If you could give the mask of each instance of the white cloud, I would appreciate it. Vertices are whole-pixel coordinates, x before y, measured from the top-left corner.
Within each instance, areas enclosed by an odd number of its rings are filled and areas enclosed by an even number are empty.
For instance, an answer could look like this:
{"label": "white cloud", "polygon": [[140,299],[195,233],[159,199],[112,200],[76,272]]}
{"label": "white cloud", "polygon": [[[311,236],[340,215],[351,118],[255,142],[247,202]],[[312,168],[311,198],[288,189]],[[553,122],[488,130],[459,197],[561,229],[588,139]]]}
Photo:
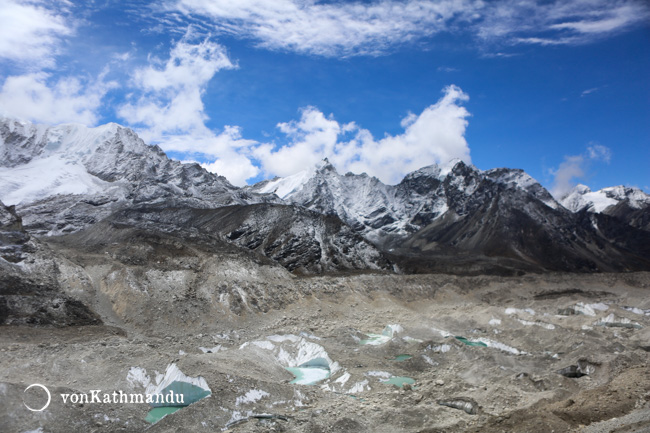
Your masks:
{"label": "white cloud", "polygon": [[650,16],[650,8],[641,0],[555,0],[547,1],[525,0],[508,0],[489,2],[478,0],[397,0],[338,2],[323,2],[315,0],[239,0],[235,2],[227,0],[168,0],[166,10],[179,11],[192,18],[203,17],[218,31],[254,40],[261,47],[327,56],[374,55],[381,54],[400,44],[409,43],[444,32],[471,34],[485,42],[509,45],[520,43],[548,45],[585,43],[607,34],[623,30],[642,22]]}
{"label": "white cloud", "polygon": [[446,29],[449,21],[469,8],[476,1],[468,0],[420,1],[344,2],[325,3],[312,0],[278,0],[274,1],[260,0],[176,0],[167,7],[186,13],[209,17],[216,28],[220,31],[255,39],[260,46],[328,56],[360,54],[376,54],[395,44],[434,34]]}
{"label": "white cloud", "polygon": [[576,184],[575,180],[584,177],[585,173],[585,169],[586,159],[584,155],[575,155],[573,156],[565,156],[564,160],[556,170],[552,170],[551,172],[554,176],[553,185],[551,189],[553,196],[559,199],[568,193]]}
{"label": "white cloud", "polygon": [[221,158],[220,158],[211,163],[205,163],[201,164],[202,167],[211,172],[226,177],[233,185],[242,186],[246,185],[246,180],[255,176],[259,173],[259,169],[251,163],[251,162],[246,156],[236,154]]}
{"label": "white cloud", "polygon": [[62,15],[47,8],[43,1],[25,0],[20,1],[12,0],[3,0],[0,4],[0,51],[0,58],[22,63],[36,64],[40,67],[54,65],[54,59],[60,39],[73,33],[72,27]]}
{"label": "white cloud", "polygon": [[607,163],[611,162],[611,149],[605,146],[598,144],[593,144],[587,147],[587,153],[590,159],[596,161],[603,161]]}
{"label": "white cloud", "polygon": [[611,149],[605,146],[597,144],[589,145],[585,153],[578,155],[565,156],[563,161],[556,170],[551,170],[551,173],[554,177],[553,185],[551,191],[554,197],[560,199],[570,191],[575,185],[577,180],[584,178],[587,173],[589,167],[592,163],[600,161],[609,163],[611,159]]}
{"label": "white cloud", "polygon": [[176,43],[171,49],[169,58],[165,61],[154,58],[150,59],[150,65],[134,70],[132,81],[135,91],[130,100],[118,109],[118,115],[131,125],[140,126],[138,130],[145,140],[163,144],[177,135],[195,134],[204,135],[209,134],[204,124],[206,119],[202,97],[205,87],[217,71],[235,67],[228,57],[224,47],[207,39],[197,43],[191,43],[191,36],[188,32],[185,37]]}
{"label": "white cloud", "polygon": [[212,162],[200,164],[209,171],[224,176],[233,184],[239,186],[246,185],[246,180],[257,175],[260,170],[253,163],[249,157],[252,146],[257,145],[256,141],[244,139],[241,135],[241,128],[227,125],[222,132],[217,134],[205,127],[203,128],[173,135],[171,134],[164,137],[164,141],[159,144],[165,151],[173,151],[182,153],[191,158],[211,159]]}
{"label": "white cloud", "polygon": [[76,77],[65,77],[54,80],[48,73],[35,73],[8,77],[0,90],[0,111],[3,115],[38,122],[53,124],[71,122],[93,125],[98,122],[98,112],[102,99],[109,90],[117,85],[113,82],[104,82],[104,72],[94,81]]}
{"label": "white cloud", "polygon": [[582,91],[580,96],[583,97],[587,96],[588,95],[599,90],[599,88],[589,88],[591,89],[587,89],[583,91]]}
{"label": "white cloud", "polygon": [[632,3],[626,4],[606,10],[597,11],[588,18],[564,22],[556,24],[550,26],[551,29],[559,30],[566,29],[572,30],[578,33],[588,34],[605,33],[617,30],[639,20],[638,14],[638,8]]}
{"label": "white cloud", "polygon": [[484,18],[477,27],[479,37],[484,40],[504,40],[511,43],[519,43],[545,45],[571,45],[588,43],[615,32],[623,31],[642,22],[650,16],[650,9],[645,2],[638,0],[558,0],[541,2],[533,0],[509,0],[501,2],[495,2],[483,12]]}
{"label": "white cloud", "polygon": [[131,83],[134,91],[129,100],[118,108],[118,115],[128,124],[134,127],[146,142],[159,145],[163,150],[179,152],[193,158],[210,159],[211,163],[203,164],[204,168],[224,176],[235,185],[245,185],[245,180],[258,174],[259,170],[248,158],[249,150],[256,142],[242,138],[240,128],[227,125],[219,135],[204,125],[207,119],[202,98],[208,83],[218,71],[237,67],[229,58],[224,47],[207,39],[195,43],[190,29],[184,37],[173,45],[168,60],[151,58],[149,65],[137,69],[133,72]]}
{"label": "white cloud", "polygon": [[253,155],[259,160],[266,175],[286,176],[293,174],[327,157],[342,172],[351,171],[357,173],[365,172],[389,183],[396,183],[408,172],[433,163],[444,163],[456,157],[470,163],[470,151],[464,136],[467,125],[468,111],[460,104],[469,98],[456,85],[445,88],[445,95],[435,104],[428,107],[419,115],[409,114],[402,122],[404,133],[393,136],[387,135],[377,141],[369,131],[358,127],[355,123],[340,124],[332,116],[328,117],[312,106],[303,110],[300,120],[279,124],[278,128],[291,140],[288,144],[277,148],[270,144],[262,144],[253,149]]}

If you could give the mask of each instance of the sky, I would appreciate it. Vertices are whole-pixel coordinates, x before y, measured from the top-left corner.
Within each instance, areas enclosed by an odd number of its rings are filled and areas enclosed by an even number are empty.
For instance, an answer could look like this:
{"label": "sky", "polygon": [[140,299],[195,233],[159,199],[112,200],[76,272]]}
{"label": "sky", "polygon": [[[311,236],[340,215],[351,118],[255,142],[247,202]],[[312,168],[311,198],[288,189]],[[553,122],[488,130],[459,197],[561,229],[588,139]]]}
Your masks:
{"label": "sky", "polygon": [[0,15],[0,115],[44,124],[79,123],[92,127],[112,121],[134,129],[147,143],[159,145],[171,158],[197,162],[240,186],[269,178],[294,174],[328,158],[340,172],[368,173],[391,185],[399,182],[406,173],[431,164],[444,164],[455,157],[484,170],[497,167],[522,168],[558,197],[580,182],[594,189],[621,184],[650,190],[650,5],[639,0],[360,0],[356,1],[278,0],[94,0],[1,0]]}

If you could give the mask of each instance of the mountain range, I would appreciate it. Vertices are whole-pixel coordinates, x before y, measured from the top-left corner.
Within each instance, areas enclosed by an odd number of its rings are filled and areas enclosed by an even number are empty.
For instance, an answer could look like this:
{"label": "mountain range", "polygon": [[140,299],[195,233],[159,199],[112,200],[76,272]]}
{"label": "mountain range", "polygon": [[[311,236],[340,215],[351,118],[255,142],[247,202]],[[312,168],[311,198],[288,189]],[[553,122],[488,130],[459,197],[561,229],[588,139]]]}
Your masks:
{"label": "mountain range", "polygon": [[[638,189],[619,186],[592,192],[582,184],[557,201],[544,187],[522,170],[503,168],[482,171],[457,159],[441,166],[429,165],[406,175],[398,185],[387,185],[367,174],[339,174],[327,160],[290,177],[267,180],[241,189],[232,185],[223,177],[210,173],[197,164],[185,164],[168,158],[159,147],[147,145],[131,130],[112,123],[94,128],[71,124],[50,127],[4,118],[0,119],[0,200],[6,205],[16,205],[9,214],[17,216],[24,234],[46,241],[65,237],[81,244],[122,242],[116,232],[126,229],[174,237],[181,242],[189,238],[211,244],[227,245],[263,260],[278,264],[296,274],[373,271],[417,273],[422,272],[443,272],[463,274],[493,273],[507,275],[525,272],[562,271],[577,272],[650,270],[650,196]],[[11,242],[3,239],[3,248],[9,248]]]}

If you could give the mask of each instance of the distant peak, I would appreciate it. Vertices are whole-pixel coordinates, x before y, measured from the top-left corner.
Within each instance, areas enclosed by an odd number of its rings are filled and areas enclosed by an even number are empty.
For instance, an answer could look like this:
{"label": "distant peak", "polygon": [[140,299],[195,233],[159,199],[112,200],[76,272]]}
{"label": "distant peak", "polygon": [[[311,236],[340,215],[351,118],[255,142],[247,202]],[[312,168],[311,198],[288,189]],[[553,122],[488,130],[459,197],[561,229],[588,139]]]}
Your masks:
{"label": "distant peak", "polygon": [[434,164],[426,166],[406,174],[405,179],[409,179],[421,177],[434,177],[439,178],[441,171],[441,167],[434,163]]}
{"label": "distant peak", "polygon": [[577,184],[569,193],[575,192],[580,194],[584,194],[592,192],[590,188],[587,186],[583,184]]}
{"label": "distant peak", "polygon": [[316,171],[332,171],[336,172],[336,169],[327,158],[325,158],[319,162],[315,167]]}
{"label": "distant peak", "polygon": [[483,172],[472,164],[464,161],[458,158],[454,158],[442,166],[441,167],[441,178],[448,176],[451,173],[464,176],[473,173],[478,174]]}
{"label": "distant peak", "polygon": [[317,168],[327,167],[332,165],[328,158],[323,158],[320,162],[316,164]]}

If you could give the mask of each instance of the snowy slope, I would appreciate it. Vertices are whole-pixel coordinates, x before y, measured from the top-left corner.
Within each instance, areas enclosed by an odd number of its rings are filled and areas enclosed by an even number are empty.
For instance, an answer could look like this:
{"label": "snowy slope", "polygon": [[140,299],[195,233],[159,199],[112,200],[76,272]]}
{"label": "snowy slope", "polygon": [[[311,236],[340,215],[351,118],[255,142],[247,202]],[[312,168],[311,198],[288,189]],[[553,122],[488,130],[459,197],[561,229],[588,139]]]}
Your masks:
{"label": "snowy slope", "polygon": [[538,199],[548,206],[554,209],[558,209],[560,205],[545,188],[529,175],[520,169],[515,169],[499,168],[485,171],[484,174],[493,180],[510,188],[524,190]]}
{"label": "snowy slope", "polygon": [[585,185],[580,184],[575,187],[565,196],[560,201],[563,206],[573,212],[579,211],[585,208],[591,212],[606,212],[607,209],[624,201],[631,209],[642,209],[650,206],[650,196],[637,188],[619,186],[609,187],[596,191],[592,191]]}
{"label": "snowy slope", "polygon": [[6,119],[0,119],[0,197],[6,204],[25,204],[54,195],[107,193],[111,195],[128,194],[140,183],[155,180],[177,188],[180,194],[189,194],[198,198],[216,198],[209,196],[237,190],[224,179],[199,170],[193,166],[170,160],[158,147],[146,145],[133,131],[115,124],[109,124],[93,128],[75,124],[67,124],[51,127]]}
{"label": "snowy slope", "polygon": [[299,172],[293,175],[282,178],[277,177],[273,179],[264,181],[257,184],[255,191],[262,194],[274,194],[283,199],[290,195],[299,191],[314,175],[316,171],[326,164],[326,160],[322,162],[322,163],[310,168]]}
{"label": "snowy slope", "polygon": [[483,181],[499,184],[504,188],[519,189],[554,209],[560,206],[541,185],[522,170],[496,169],[483,172],[458,160],[453,160],[443,166],[435,165],[427,166],[406,175],[398,185],[386,185],[377,179],[364,174],[358,175],[352,174],[340,175],[328,161],[324,160],[321,164],[289,177],[262,182],[251,187],[251,191],[277,194],[285,200],[324,214],[335,214],[373,242],[380,243],[385,236],[407,236],[446,214],[451,207],[461,213],[463,205]]}
{"label": "snowy slope", "polygon": [[160,148],[146,144],[131,130],[112,123],[94,128],[76,124],[67,124],[55,126],[39,125],[0,117],[0,200],[9,205],[16,204],[28,228],[38,225],[38,234],[58,234],[77,230],[95,222],[121,207],[137,203],[156,203],[183,204],[201,208],[279,200],[244,192],[233,186],[224,178],[208,172],[196,164],[185,164],[169,159]]}
{"label": "snowy slope", "polygon": [[117,132],[117,125],[111,124],[92,129],[86,128],[79,125],[64,125],[54,128],[6,119],[0,119],[0,199],[8,205],[33,202],[51,195],[78,194],[96,194],[110,189],[114,185],[90,173],[84,163],[90,162],[93,151]]}

